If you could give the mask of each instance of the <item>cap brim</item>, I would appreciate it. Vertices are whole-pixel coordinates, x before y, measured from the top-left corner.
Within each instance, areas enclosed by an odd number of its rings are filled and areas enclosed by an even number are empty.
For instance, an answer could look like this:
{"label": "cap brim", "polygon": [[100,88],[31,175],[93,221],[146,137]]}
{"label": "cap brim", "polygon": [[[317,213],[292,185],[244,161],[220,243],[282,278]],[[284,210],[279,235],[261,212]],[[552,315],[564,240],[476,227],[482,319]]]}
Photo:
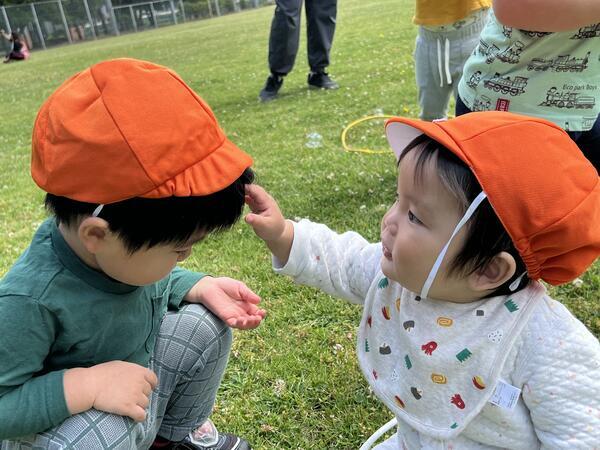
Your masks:
{"label": "cap brim", "polygon": [[385,127],[387,139],[391,148],[398,159],[408,144],[420,135],[425,134],[453,152],[463,160],[462,152],[454,140],[435,122],[429,122],[401,117],[395,117],[386,121]]}
{"label": "cap brim", "polygon": [[145,198],[162,198],[174,196],[180,197],[199,196],[209,195],[222,190],[237,180],[247,168],[251,166],[253,162],[251,157],[226,138],[221,145],[206,157],[152,190],[139,196]]}

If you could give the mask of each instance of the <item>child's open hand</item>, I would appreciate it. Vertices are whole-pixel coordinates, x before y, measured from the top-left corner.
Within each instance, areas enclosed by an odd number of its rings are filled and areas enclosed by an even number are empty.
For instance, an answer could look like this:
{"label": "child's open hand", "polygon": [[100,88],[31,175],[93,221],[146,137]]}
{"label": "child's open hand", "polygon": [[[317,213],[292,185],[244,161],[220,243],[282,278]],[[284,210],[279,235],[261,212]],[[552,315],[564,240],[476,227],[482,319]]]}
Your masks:
{"label": "child's open hand", "polygon": [[277,203],[262,187],[254,184],[246,185],[246,190],[245,201],[252,212],[245,217],[246,222],[251,225],[258,237],[267,242],[275,241],[281,237],[286,227],[286,223]]}
{"label": "child's open hand", "polygon": [[185,300],[191,303],[201,303],[209,309],[229,326],[234,328],[243,329],[252,329],[257,327],[265,316],[266,312],[257,306],[260,301],[260,297],[251,290],[242,282],[226,277],[215,278],[206,276],[197,283],[192,288],[185,297]]}

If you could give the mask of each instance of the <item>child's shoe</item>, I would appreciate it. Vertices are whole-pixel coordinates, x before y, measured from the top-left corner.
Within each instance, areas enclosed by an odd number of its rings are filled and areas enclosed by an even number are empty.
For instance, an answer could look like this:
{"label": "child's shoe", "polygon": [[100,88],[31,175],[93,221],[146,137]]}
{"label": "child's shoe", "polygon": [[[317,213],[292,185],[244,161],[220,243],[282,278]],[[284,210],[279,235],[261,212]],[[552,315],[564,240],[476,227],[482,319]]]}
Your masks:
{"label": "child's shoe", "polygon": [[163,447],[155,441],[155,443],[150,449],[180,450],[252,450],[247,441],[234,435],[225,433],[223,434],[219,433],[211,420],[207,419],[203,424],[191,432],[182,442],[170,443]]}

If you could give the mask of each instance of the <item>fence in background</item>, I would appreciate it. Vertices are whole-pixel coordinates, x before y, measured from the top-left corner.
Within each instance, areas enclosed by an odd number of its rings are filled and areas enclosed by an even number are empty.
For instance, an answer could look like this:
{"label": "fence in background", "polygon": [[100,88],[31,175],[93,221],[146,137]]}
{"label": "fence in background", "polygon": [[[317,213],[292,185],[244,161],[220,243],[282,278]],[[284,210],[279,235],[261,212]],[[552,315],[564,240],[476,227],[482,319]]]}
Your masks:
{"label": "fence in background", "polygon": [[[0,6],[0,28],[8,32],[15,31],[19,32],[32,50],[43,49],[58,45],[96,39],[106,36],[118,35],[122,33],[138,32],[154,28],[181,23],[187,20],[198,20],[271,4],[273,0],[155,0],[125,5],[113,6],[110,0],[49,0],[34,3],[6,6]],[[0,45],[6,53],[10,48],[10,42],[4,40]]]}

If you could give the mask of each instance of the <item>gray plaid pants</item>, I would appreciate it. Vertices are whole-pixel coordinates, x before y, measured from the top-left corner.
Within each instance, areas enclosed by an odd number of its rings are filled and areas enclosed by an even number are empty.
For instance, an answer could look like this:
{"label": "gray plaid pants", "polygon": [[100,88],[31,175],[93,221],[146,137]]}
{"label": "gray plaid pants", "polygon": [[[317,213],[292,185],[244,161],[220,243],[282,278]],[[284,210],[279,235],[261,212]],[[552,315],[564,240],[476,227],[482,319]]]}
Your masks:
{"label": "gray plaid pants", "polygon": [[204,422],[211,413],[219,385],[226,367],[232,340],[231,329],[201,305],[186,305],[174,313],[167,313],[162,321],[149,368],[155,372],[159,380],[157,388],[152,392],[146,420],[139,424],[126,417],[106,413],[94,409],[72,416],[56,427],[34,435],[11,441],[5,440],[0,445],[1,450],[21,450],[25,449],[46,450],[72,449],[83,450],[129,450],[149,448],[157,434],[167,439],[175,441],[181,440],[193,429]]}

